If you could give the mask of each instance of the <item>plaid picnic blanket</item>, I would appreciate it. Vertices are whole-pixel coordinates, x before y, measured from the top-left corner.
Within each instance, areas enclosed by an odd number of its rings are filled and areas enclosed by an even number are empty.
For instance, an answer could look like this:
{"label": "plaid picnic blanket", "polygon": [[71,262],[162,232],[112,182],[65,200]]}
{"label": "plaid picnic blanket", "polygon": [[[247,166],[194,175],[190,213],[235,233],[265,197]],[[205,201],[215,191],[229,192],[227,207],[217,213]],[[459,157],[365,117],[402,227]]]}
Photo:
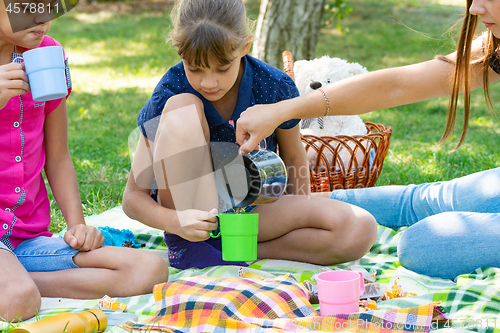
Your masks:
{"label": "plaid picnic blanket", "polygon": [[[404,229],[394,230],[379,226],[377,241],[370,251],[358,261],[336,266],[326,267],[290,261],[276,260],[260,260],[243,269],[245,273],[253,273],[265,279],[269,279],[289,273],[297,282],[313,281],[316,274],[326,269],[344,269],[354,265],[364,268],[370,272],[375,271],[378,283],[389,286],[397,279],[403,290],[417,294],[417,296],[401,298],[378,302],[378,310],[394,310],[424,306],[438,302],[449,320],[438,326],[441,327],[463,328],[477,332],[500,333],[500,268],[482,267],[468,274],[459,276],[455,281],[435,278],[417,274],[402,267],[397,259],[396,246]],[[149,228],[127,217],[119,206],[101,214],[85,218],[89,225],[104,226],[132,230],[144,249],[153,250],[167,258],[165,245],[160,231]],[[41,311],[37,317],[42,318],[66,311],[78,312],[97,307],[98,300],[79,300],[43,298]],[[171,269],[169,283],[190,277],[205,276],[215,278],[239,278],[241,274],[241,267],[231,266],[218,266],[201,270],[197,269],[179,270]],[[157,309],[153,294],[116,299],[128,305],[127,314],[137,316],[137,321],[142,321],[156,315]],[[109,325],[106,332],[123,333],[124,329],[119,325]],[[0,323],[0,331],[10,325]],[[431,330],[437,327],[434,321],[431,325]]]}
{"label": "plaid picnic blanket", "polygon": [[434,304],[407,309],[373,311],[348,315],[318,316],[309,301],[309,291],[288,274],[284,276],[265,280],[238,278],[214,278],[202,276],[180,279],[174,282],[157,285],[153,292],[158,310],[155,315],[140,323],[129,322],[122,326],[131,331],[150,331],[155,330],[165,332],[225,332],[229,330],[288,332],[295,332],[302,329],[322,331],[377,332],[395,333],[404,332],[429,332],[433,317],[442,318],[438,307]]}

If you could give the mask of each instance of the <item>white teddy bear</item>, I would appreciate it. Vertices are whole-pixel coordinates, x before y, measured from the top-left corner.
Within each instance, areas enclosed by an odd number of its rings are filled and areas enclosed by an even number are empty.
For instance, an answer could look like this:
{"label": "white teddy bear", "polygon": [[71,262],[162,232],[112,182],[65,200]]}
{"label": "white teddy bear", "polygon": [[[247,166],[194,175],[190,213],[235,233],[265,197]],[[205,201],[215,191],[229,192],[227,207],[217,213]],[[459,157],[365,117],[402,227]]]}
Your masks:
{"label": "white teddy bear", "polygon": [[[320,58],[311,60],[299,60],[294,63],[294,72],[295,82],[300,94],[303,95],[325,86],[333,82],[359,74],[368,72],[366,68],[357,63],[349,63],[345,60],[338,58],[331,58],[326,55]],[[348,135],[363,135],[367,134],[367,129],[362,119],[356,115],[351,116],[332,116],[309,119],[303,119],[301,122],[301,134],[306,135],[325,136]],[[351,154],[343,148],[340,152],[339,156],[345,164],[349,161]],[[309,149],[308,156],[311,166],[314,170],[316,154],[313,149]],[[331,152],[325,148],[324,153],[329,161],[332,157]],[[357,156],[358,162],[361,162],[362,156],[358,151]],[[354,149],[354,144],[350,143],[349,146]]]}
{"label": "white teddy bear", "polygon": [[[366,68],[357,63],[349,63],[345,60],[338,58],[331,58],[326,55],[320,58],[311,60],[299,60],[294,63],[294,70],[295,82],[300,94],[303,95],[325,86],[330,83],[359,74],[368,72]],[[367,133],[366,127],[360,116],[354,115],[352,116],[333,116],[302,120],[301,125],[301,133],[319,136],[352,135],[363,135]]]}

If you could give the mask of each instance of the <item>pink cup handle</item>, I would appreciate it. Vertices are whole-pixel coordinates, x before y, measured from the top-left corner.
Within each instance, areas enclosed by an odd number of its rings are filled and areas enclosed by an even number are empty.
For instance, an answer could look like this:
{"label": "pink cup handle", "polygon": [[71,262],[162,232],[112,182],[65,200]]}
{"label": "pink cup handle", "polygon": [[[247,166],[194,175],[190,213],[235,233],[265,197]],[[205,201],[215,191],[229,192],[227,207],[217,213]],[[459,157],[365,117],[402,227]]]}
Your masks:
{"label": "pink cup handle", "polygon": [[364,280],[363,274],[360,272],[358,272],[360,276],[360,296],[364,294],[365,291]]}

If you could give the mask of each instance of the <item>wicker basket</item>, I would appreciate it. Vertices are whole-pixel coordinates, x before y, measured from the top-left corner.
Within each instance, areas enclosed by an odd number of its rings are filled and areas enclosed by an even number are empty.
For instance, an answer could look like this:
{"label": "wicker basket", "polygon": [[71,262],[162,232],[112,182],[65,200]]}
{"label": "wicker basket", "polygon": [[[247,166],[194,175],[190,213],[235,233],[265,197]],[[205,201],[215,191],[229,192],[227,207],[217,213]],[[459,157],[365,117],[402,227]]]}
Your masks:
{"label": "wicker basket", "polygon": [[[382,169],[384,159],[388,151],[392,129],[381,124],[366,122],[367,134],[350,136],[343,135],[318,137],[313,135],[300,135],[309,159],[311,187],[311,192],[322,192],[343,189],[361,188],[374,186]],[[290,51],[284,51],[283,56],[284,71],[294,79],[293,70],[293,59]]]}

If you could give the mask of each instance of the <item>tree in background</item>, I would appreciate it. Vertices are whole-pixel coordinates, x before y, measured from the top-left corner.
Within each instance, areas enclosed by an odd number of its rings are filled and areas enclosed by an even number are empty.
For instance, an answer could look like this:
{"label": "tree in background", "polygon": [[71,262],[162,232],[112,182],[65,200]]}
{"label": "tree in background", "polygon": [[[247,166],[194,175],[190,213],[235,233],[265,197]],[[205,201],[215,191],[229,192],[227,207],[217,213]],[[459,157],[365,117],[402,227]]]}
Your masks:
{"label": "tree in background", "polygon": [[[261,0],[260,12],[257,24],[256,37],[253,47],[252,55],[268,63],[277,68],[282,68],[282,51],[287,50],[291,51],[295,60],[305,59],[309,60],[315,58],[315,51],[322,24],[330,24],[335,21],[342,20],[352,9],[345,4],[346,0]],[[336,28],[341,29],[338,23]]]}

